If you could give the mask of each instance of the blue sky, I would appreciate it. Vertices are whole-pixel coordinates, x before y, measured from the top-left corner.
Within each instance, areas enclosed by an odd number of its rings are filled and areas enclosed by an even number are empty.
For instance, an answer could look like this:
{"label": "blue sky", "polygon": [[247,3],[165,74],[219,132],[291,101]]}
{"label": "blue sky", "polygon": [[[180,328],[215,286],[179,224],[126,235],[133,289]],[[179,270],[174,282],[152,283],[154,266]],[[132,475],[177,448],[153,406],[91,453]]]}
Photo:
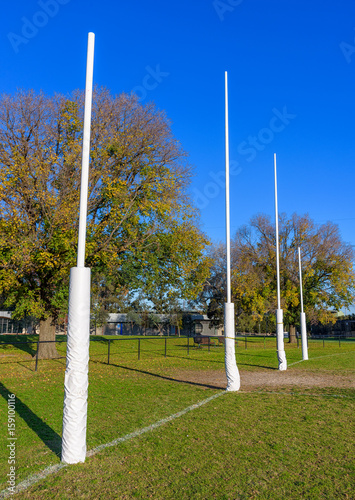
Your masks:
{"label": "blue sky", "polygon": [[228,70],[229,92],[230,159],[232,163],[231,190],[231,217],[232,233],[258,212],[274,215],[273,154],[277,154],[279,194],[279,210],[288,214],[308,212],[317,223],[332,220],[339,225],[343,239],[355,245],[355,207],[353,203],[355,152],[355,3],[351,0],[181,0],[177,2],[139,0],[128,2],[77,0],[19,0],[2,4],[0,91],[12,93],[18,88],[32,88],[38,91],[68,93],[85,85],[87,34],[91,30],[96,34],[94,81],[115,93],[136,91],[143,103],[152,100],[171,118],[173,132],[188,153],[195,172],[190,192],[201,210],[201,228],[215,241],[224,241],[224,72]]}

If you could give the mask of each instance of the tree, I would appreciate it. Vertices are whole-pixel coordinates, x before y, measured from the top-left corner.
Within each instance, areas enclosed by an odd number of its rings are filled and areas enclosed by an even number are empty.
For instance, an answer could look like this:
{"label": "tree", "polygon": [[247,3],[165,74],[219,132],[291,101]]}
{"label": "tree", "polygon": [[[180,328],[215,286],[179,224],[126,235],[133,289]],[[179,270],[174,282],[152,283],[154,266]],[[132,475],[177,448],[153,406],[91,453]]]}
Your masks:
{"label": "tree", "polygon": [[146,253],[142,253],[142,262],[137,264],[141,268],[135,270],[135,274],[139,277],[141,297],[152,304],[156,314],[170,314],[175,305],[178,309],[183,299],[187,300],[195,298],[202,288],[202,284],[208,275],[210,262],[209,258],[200,250],[206,246],[206,241],[204,237],[191,221],[187,220],[179,224],[173,222],[165,232],[159,232]]}
{"label": "tree", "polygon": [[[353,251],[351,246],[342,241],[337,226],[330,222],[320,225],[315,224],[308,215],[300,216],[294,213],[290,219],[283,213],[279,221],[281,301],[285,323],[290,326],[290,341],[295,341],[295,326],[299,323],[300,299],[298,257],[298,246],[301,246],[304,306],[307,317],[312,323],[321,322],[326,323],[335,321],[333,311],[353,304],[355,294],[355,276],[353,266]],[[259,331],[259,325],[265,332],[275,328],[275,311],[277,307],[275,227],[267,215],[257,215],[251,219],[250,224],[240,228],[237,232],[231,246],[232,288],[232,300],[235,304],[236,326],[241,330]],[[219,244],[212,247],[208,255],[212,262],[210,273],[198,298],[198,303],[207,313],[213,324],[223,325],[226,277],[225,262],[225,245]]]}
{"label": "tree", "polygon": [[[320,225],[315,224],[308,215],[300,216],[294,213],[290,219],[284,213],[279,220],[280,254],[280,278],[282,307],[284,311],[284,322],[290,326],[290,341],[295,341],[295,325],[299,322],[300,304],[299,271],[298,264],[298,247],[301,246],[304,304],[305,311],[310,321],[334,322],[332,311],[349,306],[355,298],[355,276],[353,266],[353,251],[351,245],[342,242],[337,225],[330,222]],[[259,215],[251,219],[249,226],[244,226],[237,232],[232,246],[235,265],[232,280],[234,300],[242,310],[259,320],[265,314],[276,309],[276,267],[275,228],[268,216]]]}
{"label": "tree", "polygon": [[[197,215],[186,194],[191,175],[184,151],[172,135],[169,122],[163,112],[158,111],[152,103],[142,106],[134,95],[113,96],[105,89],[95,89],[93,101],[86,255],[86,265],[92,269],[92,278],[98,289],[102,286],[102,277],[110,283],[110,294],[121,296],[138,289],[158,273],[157,269],[151,270],[145,259],[156,260],[152,252],[165,248],[164,258],[171,260],[172,266],[166,261],[162,272],[177,288],[183,285],[182,296],[191,288],[187,280],[192,280],[192,288],[197,291],[202,274],[194,273],[193,268],[204,269],[204,250],[207,240],[196,227]],[[12,96],[3,94],[0,101],[0,294],[6,296],[6,306],[14,308],[14,318],[33,314],[40,322],[40,340],[53,340],[55,324],[67,308],[69,270],[76,262],[83,110],[83,94],[77,91],[69,97],[58,95],[51,97],[31,91],[21,91]],[[55,344],[42,344],[39,357],[56,357]],[[181,266],[187,271],[183,275],[184,283],[177,276]],[[195,246],[191,248],[191,239],[195,239]],[[177,240],[183,233],[182,243]]]}
{"label": "tree", "polygon": [[[207,315],[211,321],[211,325],[218,327],[224,324],[224,304],[226,301],[226,251],[225,246],[221,243],[211,246],[208,255],[210,261],[209,270],[209,274],[206,279],[203,287],[193,305],[201,308]],[[231,260],[233,263],[233,256],[231,256]]]}

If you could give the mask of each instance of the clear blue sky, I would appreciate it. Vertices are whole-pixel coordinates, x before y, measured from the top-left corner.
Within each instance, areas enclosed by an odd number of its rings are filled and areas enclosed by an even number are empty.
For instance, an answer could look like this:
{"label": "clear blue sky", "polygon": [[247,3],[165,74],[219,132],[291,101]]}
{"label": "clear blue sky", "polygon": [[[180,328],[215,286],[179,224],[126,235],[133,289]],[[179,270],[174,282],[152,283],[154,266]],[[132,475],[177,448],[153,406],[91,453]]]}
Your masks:
{"label": "clear blue sky", "polygon": [[144,103],[151,99],[171,118],[173,132],[188,152],[195,171],[191,192],[201,210],[201,228],[214,240],[224,240],[225,229],[223,176],[224,164],[224,72],[228,70],[229,82],[230,147],[233,175],[231,179],[231,216],[232,232],[258,212],[274,214],[273,153],[278,153],[279,210],[288,214],[308,212],[316,222],[334,221],[339,225],[343,239],[355,245],[355,206],[353,200],[355,182],[355,2],[351,0],[203,0],[156,1],[58,0],[18,0],[14,2],[2,2],[0,91],[12,93],[18,88],[32,88],[38,91],[67,93],[76,88],[84,89],[87,39],[87,33],[92,30],[96,35],[94,80],[96,84],[106,86],[114,93],[137,91]]}

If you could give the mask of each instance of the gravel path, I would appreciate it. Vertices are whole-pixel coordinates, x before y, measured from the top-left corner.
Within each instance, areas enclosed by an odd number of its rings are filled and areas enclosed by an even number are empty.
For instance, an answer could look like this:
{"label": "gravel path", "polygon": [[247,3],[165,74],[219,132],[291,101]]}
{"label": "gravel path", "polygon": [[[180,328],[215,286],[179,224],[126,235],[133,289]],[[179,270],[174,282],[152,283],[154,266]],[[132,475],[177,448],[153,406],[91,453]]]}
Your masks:
{"label": "gravel path", "polygon": [[[241,383],[241,389],[249,391],[264,388],[275,388],[296,386],[309,388],[314,387],[324,387],[355,388],[355,377],[352,375],[345,375],[322,372],[300,371],[293,371],[264,370],[262,371],[240,371]],[[173,374],[174,379],[189,383],[193,383],[221,389],[225,388],[227,383],[225,372],[213,370],[193,371],[183,370]]]}

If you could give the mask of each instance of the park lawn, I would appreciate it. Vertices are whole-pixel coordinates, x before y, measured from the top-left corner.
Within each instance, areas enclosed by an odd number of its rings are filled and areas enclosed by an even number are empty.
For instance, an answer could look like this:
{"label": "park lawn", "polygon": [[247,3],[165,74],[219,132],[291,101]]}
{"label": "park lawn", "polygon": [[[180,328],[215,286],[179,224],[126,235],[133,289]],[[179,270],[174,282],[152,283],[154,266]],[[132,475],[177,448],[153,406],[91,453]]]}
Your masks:
{"label": "park lawn", "polygon": [[[136,341],[113,341],[110,347],[110,365],[107,365],[107,338],[91,345],[87,441],[89,450],[158,421],[212,395],[221,394],[218,398],[150,432],[105,450],[87,459],[85,464],[67,467],[19,494],[17,498],[152,498],[156,499],[183,498],[271,498],[352,498],[354,483],[352,478],[354,458],[351,454],[354,390],[340,388],[283,390],[246,393],[227,393],[199,385],[178,382],[173,379],[177,370],[224,370],[223,348],[191,348],[187,355],[186,339],[169,339],[166,359],[163,338],[161,342],[144,339],[141,344],[141,360],[137,359]],[[65,360],[40,361],[36,373],[29,353],[23,351],[15,355],[24,358],[0,357],[1,389],[1,427],[0,445],[2,450],[6,449],[6,397],[12,392],[16,395],[17,483],[52,464],[59,464]],[[354,374],[354,344],[323,345],[310,346],[310,361],[299,363],[301,356],[300,348],[285,346],[290,369]],[[243,385],[243,370],[269,370],[278,366],[273,346],[249,349],[238,347],[236,351]],[[6,454],[1,454],[0,471],[8,468]],[[6,487],[4,474],[1,478],[1,489]],[[16,354],[14,348],[5,351],[9,354]],[[65,343],[59,348],[65,352]]]}

